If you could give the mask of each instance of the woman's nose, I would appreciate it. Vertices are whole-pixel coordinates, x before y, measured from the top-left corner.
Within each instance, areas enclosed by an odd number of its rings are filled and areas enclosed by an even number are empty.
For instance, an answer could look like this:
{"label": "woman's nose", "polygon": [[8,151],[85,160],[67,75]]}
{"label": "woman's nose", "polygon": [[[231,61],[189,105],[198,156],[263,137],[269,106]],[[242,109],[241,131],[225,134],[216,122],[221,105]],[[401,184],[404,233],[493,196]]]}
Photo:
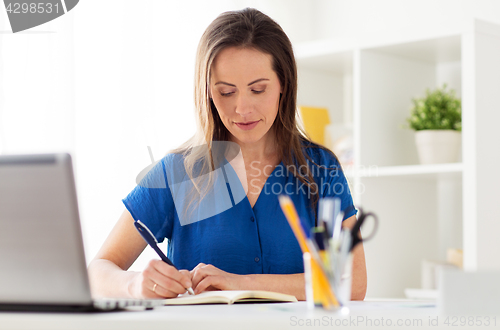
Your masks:
{"label": "woman's nose", "polygon": [[243,93],[239,93],[237,97],[236,108],[236,113],[237,113],[244,117],[250,114],[251,113],[253,108],[249,97]]}

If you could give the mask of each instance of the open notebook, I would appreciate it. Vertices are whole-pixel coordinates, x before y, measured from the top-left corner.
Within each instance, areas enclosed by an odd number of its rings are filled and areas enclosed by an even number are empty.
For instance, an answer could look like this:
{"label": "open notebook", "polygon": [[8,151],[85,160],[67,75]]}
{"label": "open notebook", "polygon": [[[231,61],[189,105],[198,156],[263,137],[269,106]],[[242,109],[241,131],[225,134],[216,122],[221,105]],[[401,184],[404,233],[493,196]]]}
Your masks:
{"label": "open notebook", "polygon": [[230,304],[244,302],[298,302],[295,296],[275,292],[250,290],[229,290],[227,291],[209,291],[194,295],[184,294],[172,299],[166,299],[163,301],[165,305],[180,305],[203,304]]}

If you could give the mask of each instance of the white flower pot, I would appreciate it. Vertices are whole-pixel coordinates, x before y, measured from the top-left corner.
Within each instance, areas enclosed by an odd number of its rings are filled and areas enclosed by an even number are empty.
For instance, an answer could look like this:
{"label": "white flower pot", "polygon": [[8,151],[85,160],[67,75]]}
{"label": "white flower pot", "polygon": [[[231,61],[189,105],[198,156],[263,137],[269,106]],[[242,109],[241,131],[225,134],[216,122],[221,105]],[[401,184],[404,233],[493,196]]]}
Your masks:
{"label": "white flower pot", "polygon": [[428,164],[449,163],[458,162],[460,153],[461,143],[461,132],[453,130],[421,130],[415,132],[415,139],[421,164]]}

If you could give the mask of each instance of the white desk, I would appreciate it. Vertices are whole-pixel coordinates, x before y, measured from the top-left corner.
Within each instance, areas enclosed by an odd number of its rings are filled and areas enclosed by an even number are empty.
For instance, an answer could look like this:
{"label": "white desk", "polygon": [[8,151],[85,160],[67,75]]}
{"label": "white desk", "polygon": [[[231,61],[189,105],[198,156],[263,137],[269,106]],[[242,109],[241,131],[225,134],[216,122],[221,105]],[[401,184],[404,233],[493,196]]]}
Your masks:
{"label": "white desk", "polygon": [[500,328],[500,317],[496,320],[497,326],[491,317],[489,326],[485,326],[485,316],[481,320],[483,325],[460,327],[459,317],[455,321],[456,326],[452,326],[453,319],[449,319],[449,325],[445,325],[445,316],[439,316],[434,302],[401,300],[397,301],[375,301],[351,302],[348,315],[318,310],[308,311],[305,302],[292,303],[216,305],[178,306],[161,307],[148,311],[132,311],[94,314],[12,313],[0,312],[0,329],[48,329],[52,330],[63,329],[103,329],[110,330],[145,329],[149,330],[158,329],[194,329],[198,330],[211,329],[303,329],[322,328],[326,329],[341,328],[364,329],[369,328],[376,329],[398,328],[411,329],[437,329],[441,328],[456,329],[489,329]]}

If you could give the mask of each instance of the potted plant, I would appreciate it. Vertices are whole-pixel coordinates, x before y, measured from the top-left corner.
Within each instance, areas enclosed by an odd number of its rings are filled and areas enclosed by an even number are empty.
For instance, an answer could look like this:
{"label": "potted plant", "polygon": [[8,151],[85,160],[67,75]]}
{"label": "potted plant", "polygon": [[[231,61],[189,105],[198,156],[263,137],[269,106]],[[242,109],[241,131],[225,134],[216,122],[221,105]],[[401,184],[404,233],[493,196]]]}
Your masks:
{"label": "potted plant", "polygon": [[421,164],[451,163],[459,161],[460,148],[461,144],[461,100],[457,98],[453,89],[447,90],[447,86],[445,83],[442,88],[437,88],[431,91],[427,88],[425,97],[412,99],[413,105],[411,110],[411,114],[407,121],[411,129],[416,130],[415,139]]}

